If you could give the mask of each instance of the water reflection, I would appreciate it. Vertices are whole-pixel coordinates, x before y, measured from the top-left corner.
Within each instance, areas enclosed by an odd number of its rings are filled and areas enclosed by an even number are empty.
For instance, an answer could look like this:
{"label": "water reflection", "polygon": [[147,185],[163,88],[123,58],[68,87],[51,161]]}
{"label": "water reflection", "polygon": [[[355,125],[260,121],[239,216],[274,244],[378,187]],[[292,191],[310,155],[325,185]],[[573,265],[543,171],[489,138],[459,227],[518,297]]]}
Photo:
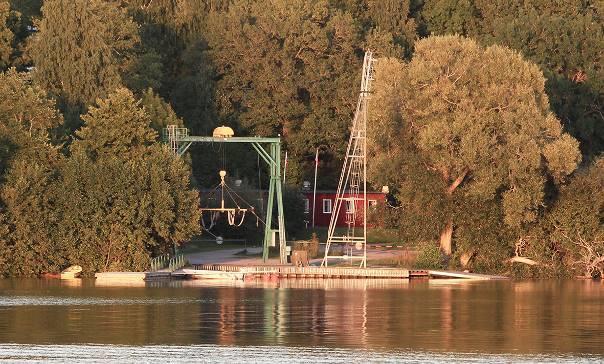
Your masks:
{"label": "water reflection", "polygon": [[30,344],[81,344],[85,343],[135,345],[159,344],[178,345],[197,344],[227,346],[332,347],[387,351],[469,352],[494,353],[585,353],[604,354],[604,286],[597,282],[478,282],[378,280],[330,280],[301,279],[274,281],[196,281],[154,282],[141,287],[121,287],[101,285],[85,280],[73,286],[57,280],[0,280],[0,342]]}

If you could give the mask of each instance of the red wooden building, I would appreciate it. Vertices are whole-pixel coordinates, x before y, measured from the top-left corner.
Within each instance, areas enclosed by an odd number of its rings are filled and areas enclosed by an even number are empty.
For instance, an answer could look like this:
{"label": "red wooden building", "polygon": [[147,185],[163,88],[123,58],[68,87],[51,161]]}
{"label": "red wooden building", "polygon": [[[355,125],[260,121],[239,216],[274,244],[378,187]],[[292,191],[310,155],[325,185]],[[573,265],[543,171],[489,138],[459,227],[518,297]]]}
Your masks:
{"label": "red wooden building", "polygon": [[[315,203],[313,204],[313,191],[304,190],[302,193],[304,197],[304,203],[306,219],[308,223],[308,227],[312,227],[313,213],[313,206],[316,206],[314,210],[315,226],[320,227],[328,227],[329,225],[335,204],[336,191],[317,190]],[[351,211],[352,208],[356,208],[356,215],[357,219],[356,224],[358,226],[362,225],[363,207],[363,201],[357,201],[354,207],[348,200],[342,203],[336,226],[341,227],[346,227],[346,211]],[[386,198],[386,194],[379,192],[367,192],[368,208],[376,207],[378,203],[384,203]],[[353,196],[349,194],[344,194],[344,198]]]}

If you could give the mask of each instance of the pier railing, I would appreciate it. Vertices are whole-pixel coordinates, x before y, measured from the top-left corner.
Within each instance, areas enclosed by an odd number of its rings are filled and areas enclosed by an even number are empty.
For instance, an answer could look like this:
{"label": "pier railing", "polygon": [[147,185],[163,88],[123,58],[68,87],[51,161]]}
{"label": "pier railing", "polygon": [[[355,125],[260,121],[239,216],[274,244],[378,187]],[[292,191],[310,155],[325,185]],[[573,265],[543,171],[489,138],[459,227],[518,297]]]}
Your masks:
{"label": "pier railing", "polygon": [[174,256],[168,255],[162,255],[151,259],[150,268],[150,272],[155,272],[163,270],[167,270],[172,271],[182,268],[188,264],[186,257],[182,254],[178,254]]}

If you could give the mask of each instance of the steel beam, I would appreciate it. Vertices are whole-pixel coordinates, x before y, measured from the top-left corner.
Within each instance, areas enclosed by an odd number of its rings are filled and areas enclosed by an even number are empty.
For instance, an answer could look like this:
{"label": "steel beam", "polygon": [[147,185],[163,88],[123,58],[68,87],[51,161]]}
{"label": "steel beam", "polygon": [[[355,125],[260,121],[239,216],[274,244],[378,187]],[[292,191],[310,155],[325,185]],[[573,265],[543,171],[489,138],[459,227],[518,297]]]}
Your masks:
{"label": "steel beam", "polygon": [[[275,138],[257,137],[237,137],[221,138],[198,136],[191,136],[186,133],[169,133],[166,135],[171,135],[170,143],[174,145],[174,152],[181,157],[189,148],[194,143],[246,143],[250,144],[268,166],[270,177],[266,215],[263,248],[263,260],[266,261],[268,257],[270,239],[272,238],[272,221],[273,207],[276,196],[277,208],[277,221],[279,237],[280,258],[281,264],[286,264],[286,243],[284,213],[281,176],[281,140],[279,137]],[[265,150],[262,144],[268,144],[269,151]]]}
{"label": "steel beam", "polygon": [[193,142],[216,143],[280,143],[280,138],[252,137],[239,137],[219,138],[199,136],[185,136],[177,138],[179,142]]}

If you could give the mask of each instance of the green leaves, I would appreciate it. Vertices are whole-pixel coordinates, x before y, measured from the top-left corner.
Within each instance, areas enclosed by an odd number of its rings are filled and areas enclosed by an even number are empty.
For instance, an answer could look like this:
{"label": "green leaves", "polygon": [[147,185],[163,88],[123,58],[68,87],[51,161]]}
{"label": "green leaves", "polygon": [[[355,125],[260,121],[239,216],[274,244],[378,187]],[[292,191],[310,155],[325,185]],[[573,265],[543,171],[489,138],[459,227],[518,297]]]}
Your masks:
{"label": "green leaves", "polygon": [[141,104],[144,108],[145,112],[149,115],[150,121],[150,125],[159,135],[162,131],[165,128],[169,125],[176,125],[183,128],[183,121],[177,116],[172,107],[151,89],[149,87],[143,94],[141,100]]}
{"label": "green leaves", "polygon": [[10,29],[8,25],[9,18],[10,14],[10,7],[8,1],[0,1],[0,71],[6,69],[9,64],[11,55],[13,51],[12,46],[14,35]]}
{"label": "green leaves", "polygon": [[91,107],[86,115],[82,116],[85,124],[76,134],[77,139],[71,146],[72,152],[85,152],[93,161],[106,155],[127,159],[139,156],[145,151],[145,147],[156,141],[157,133],[150,126],[151,120],[149,116],[140,106],[140,102],[136,101],[132,93],[128,89],[120,88],[106,98],[97,100],[98,107]]}
{"label": "green leaves", "polygon": [[44,2],[42,9],[43,17],[38,25],[39,31],[34,37],[30,47],[31,55],[36,67],[35,78],[46,90],[58,97],[60,101],[70,107],[80,107],[94,102],[97,97],[105,97],[122,83],[121,76],[136,44],[139,40],[138,27],[117,3],[98,0],[51,0]]}
{"label": "green leaves", "polygon": [[[216,103],[223,118],[238,120],[243,128],[256,135],[283,135],[288,146],[292,170],[299,170],[299,164],[309,164],[315,148],[322,145],[336,155],[342,151],[346,140],[345,136],[354,106],[356,82],[360,60],[355,51],[361,41],[361,30],[350,14],[332,9],[326,1],[318,1],[286,3],[269,0],[248,2],[244,1],[233,4],[226,13],[213,15],[209,21],[209,32],[204,35],[208,38],[210,61],[215,65],[218,75]],[[293,180],[301,177],[289,175]]]}
{"label": "green leaves", "polygon": [[569,184],[561,188],[560,194],[549,210],[538,228],[533,229],[527,239],[527,245],[528,253],[544,262],[562,263],[576,275],[602,277],[604,269],[604,160],[600,158],[577,173]]}
{"label": "green leaves", "polygon": [[39,88],[31,85],[26,75],[11,70],[0,75],[0,182],[0,217],[2,236],[0,240],[0,261],[5,262],[0,267],[0,276],[13,275],[35,275],[45,271],[55,270],[64,263],[62,249],[51,236],[60,218],[60,214],[54,207],[54,198],[48,191],[56,177],[56,169],[62,158],[57,149],[50,144],[49,132],[62,123],[62,118],[54,108],[54,102],[46,98],[46,93]]}

